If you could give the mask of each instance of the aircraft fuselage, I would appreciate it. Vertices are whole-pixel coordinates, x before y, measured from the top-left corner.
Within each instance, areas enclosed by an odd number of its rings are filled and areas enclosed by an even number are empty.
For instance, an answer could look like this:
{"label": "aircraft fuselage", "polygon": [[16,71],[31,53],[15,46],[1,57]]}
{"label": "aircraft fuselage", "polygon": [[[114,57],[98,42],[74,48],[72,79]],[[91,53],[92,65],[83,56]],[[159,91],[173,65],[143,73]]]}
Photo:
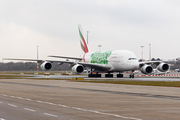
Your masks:
{"label": "aircraft fuselage", "polygon": [[135,70],[139,68],[139,64],[137,58],[133,52],[126,50],[113,50],[111,51],[102,51],[90,52],[83,55],[83,61],[87,63],[93,63],[109,65],[112,67],[109,71],[124,71]]}

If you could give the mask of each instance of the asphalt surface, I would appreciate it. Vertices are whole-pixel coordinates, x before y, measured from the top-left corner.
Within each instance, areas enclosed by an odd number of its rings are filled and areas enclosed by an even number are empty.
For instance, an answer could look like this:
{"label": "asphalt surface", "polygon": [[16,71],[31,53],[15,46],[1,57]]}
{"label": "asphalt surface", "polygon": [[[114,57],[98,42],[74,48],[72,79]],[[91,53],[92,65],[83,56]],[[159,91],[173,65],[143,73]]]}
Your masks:
{"label": "asphalt surface", "polygon": [[0,79],[0,120],[51,120],[49,119],[58,120],[120,120],[168,120],[172,119],[175,120],[179,120],[180,114],[179,116],[180,106],[179,108],[180,100],[180,88],[176,87],[162,87],[130,85],[110,84],[90,83],[76,82],[61,80],[42,80],[20,79],[11,80],[9,79]]}
{"label": "asphalt surface", "polygon": [[109,80],[107,79],[111,80],[112,79],[119,80],[123,79],[130,80],[147,81],[180,81],[180,77],[174,77],[170,76],[168,77],[164,76],[156,77],[157,76],[152,77],[146,76],[148,77],[141,77],[129,78],[129,74],[125,74],[124,76],[126,77],[120,78],[115,77],[111,78],[107,78],[103,77],[99,78],[90,78],[86,75],[33,75],[33,77],[28,77],[31,78],[59,78],[64,79],[79,78],[89,79],[100,80]]}

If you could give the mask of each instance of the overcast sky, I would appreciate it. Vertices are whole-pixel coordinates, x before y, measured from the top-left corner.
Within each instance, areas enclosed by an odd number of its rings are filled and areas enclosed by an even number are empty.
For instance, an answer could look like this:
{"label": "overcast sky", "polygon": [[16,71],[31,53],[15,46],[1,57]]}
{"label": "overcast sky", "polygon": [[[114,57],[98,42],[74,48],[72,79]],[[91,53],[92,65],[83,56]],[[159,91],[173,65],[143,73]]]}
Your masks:
{"label": "overcast sky", "polygon": [[0,49],[1,52],[0,59],[4,57],[15,58],[36,58],[37,54],[37,45],[39,45],[39,59],[52,59],[47,57],[49,55],[57,55],[78,57],[83,53],[80,47],[80,44],[78,30],[78,24],[82,25],[85,38],[87,38],[87,31],[89,31],[89,45],[90,51],[99,51],[98,44],[102,45],[101,51],[110,50],[125,49],[134,52],[138,59],[142,58],[142,50],[140,46],[144,46],[144,58],[149,60],[149,44],[151,44],[152,53],[152,57],[164,59],[174,59],[180,56],[180,0],[0,0],[0,42],[1,40]]}

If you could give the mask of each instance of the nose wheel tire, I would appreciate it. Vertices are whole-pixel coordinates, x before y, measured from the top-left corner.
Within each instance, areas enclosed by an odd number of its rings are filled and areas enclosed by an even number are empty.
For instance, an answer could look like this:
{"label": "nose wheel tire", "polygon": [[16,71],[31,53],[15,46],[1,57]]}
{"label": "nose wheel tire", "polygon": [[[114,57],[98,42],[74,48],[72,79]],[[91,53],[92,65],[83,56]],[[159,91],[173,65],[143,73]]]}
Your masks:
{"label": "nose wheel tire", "polygon": [[134,78],[134,73],[133,75],[129,75],[129,78]]}

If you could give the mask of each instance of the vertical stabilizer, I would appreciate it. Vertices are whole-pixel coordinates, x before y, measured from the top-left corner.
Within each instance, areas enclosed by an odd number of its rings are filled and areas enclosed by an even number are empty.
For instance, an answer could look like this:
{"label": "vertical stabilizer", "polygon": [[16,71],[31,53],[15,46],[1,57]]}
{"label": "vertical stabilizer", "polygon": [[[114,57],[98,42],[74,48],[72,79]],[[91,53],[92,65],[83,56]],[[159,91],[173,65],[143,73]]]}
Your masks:
{"label": "vertical stabilizer", "polygon": [[82,32],[82,28],[81,25],[78,25],[78,28],[80,37],[80,41],[81,47],[84,52],[84,53],[88,53],[89,51],[88,45],[87,44],[84,38],[84,36]]}

